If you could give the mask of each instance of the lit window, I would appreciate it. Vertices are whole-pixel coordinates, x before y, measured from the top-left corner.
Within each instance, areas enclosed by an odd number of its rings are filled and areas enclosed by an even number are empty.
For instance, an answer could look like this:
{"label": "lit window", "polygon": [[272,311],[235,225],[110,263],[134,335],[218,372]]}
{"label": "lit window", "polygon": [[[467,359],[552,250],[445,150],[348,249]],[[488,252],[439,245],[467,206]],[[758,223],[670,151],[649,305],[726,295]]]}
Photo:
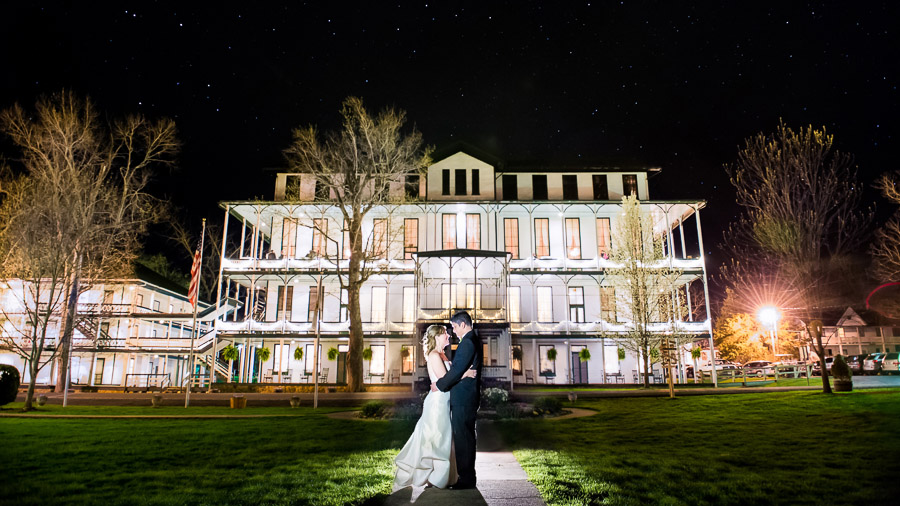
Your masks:
{"label": "lit window", "polygon": [[373,256],[376,258],[386,258],[386,245],[387,219],[373,219]]}
{"label": "lit window", "polygon": [[585,322],[585,317],[584,294],[583,287],[569,287],[568,292],[569,306],[570,312],[569,317],[569,321],[577,323],[581,323]]}
{"label": "lit window", "polygon": [[480,249],[480,239],[481,235],[480,224],[480,214],[466,214],[466,247],[469,249]]}
{"label": "lit window", "polygon": [[312,250],[316,256],[323,257],[327,255],[327,228],[328,224],[326,219],[313,219],[313,241]]}
{"label": "lit window", "polygon": [[481,284],[466,284],[466,308],[471,309],[480,309],[481,307],[482,288]]}
{"label": "lit window", "polygon": [[296,254],[296,245],[297,221],[289,218],[284,218],[282,226],[282,240],[281,255],[285,258],[293,258]]}
{"label": "lit window", "polygon": [[418,243],[418,219],[414,218],[404,219],[404,259],[412,259],[414,253],[418,251],[417,245]]}
{"label": "lit window", "polygon": [[580,234],[580,222],[578,218],[566,218],[565,221],[567,258],[572,259],[581,259]]}
{"label": "lit window", "polygon": [[508,296],[508,302],[507,306],[508,314],[508,321],[513,322],[517,322],[521,321],[520,316],[520,308],[521,288],[517,286],[512,286],[507,288]]}
{"label": "lit window", "polygon": [[549,218],[537,218],[535,221],[535,256],[539,257],[546,257],[550,256],[549,222]]}
{"label": "lit window", "polygon": [[292,313],[293,291],[293,286],[286,286],[282,285],[277,287],[277,320],[290,320]]}
{"label": "lit window", "polygon": [[537,320],[540,322],[553,322],[552,301],[552,287],[546,286],[537,287]]}
{"label": "lit window", "polygon": [[615,287],[601,287],[600,291],[601,305],[601,320],[608,322],[616,322]]}
{"label": "lit window", "polygon": [[401,360],[402,374],[406,375],[410,375],[414,373],[415,367],[415,356],[414,358],[415,349],[411,347],[407,346],[401,346]]}
{"label": "lit window", "polygon": [[516,259],[520,258],[519,251],[519,243],[518,222],[518,218],[504,218],[504,235],[506,251],[511,254],[511,259]]}
{"label": "lit window", "polygon": [[458,292],[456,284],[443,283],[442,286],[442,308],[446,308],[451,309],[455,308],[457,304],[457,298]]}
{"label": "lit window", "polygon": [[385,365],[385,345],[371,345],[370,347],[372,351],[372,359],[369,361],[370,365],[369,371],[370,375],[384,375]]}
{"label": "lit window", "polygon": [[555,376],[556,372],[555,361],[548,360],[547,353],[549,350],[555,347],[551,345],[539,345],[540,375],[545,376]]}
{"label": "lit window", "polygon": [[416,319],[416,287],[403,287],[403,322],[414,322]]}
{"label": "lit window", "polygon": [[610,251],[610,218],[597,218],[597,235],[598,253],[601,258],[608,259]]}
{"label": "lit window", "polygon": [[442,214],[443,232],[443,249],[457,249],[457,231],[456,222],[457,218],[455,214]]}
{"label": "lit window", "polygon": [[372,287],[371,300],[371,316],[370,321],[374,323],[381,323],[385,321],[386,315],[386,287]]}
{"label": "lit window", "polygon": [[637,183],[637,175],[623,175],[623,183],[624,195],[628,196],[632,195],[637,196],[638,192]]}

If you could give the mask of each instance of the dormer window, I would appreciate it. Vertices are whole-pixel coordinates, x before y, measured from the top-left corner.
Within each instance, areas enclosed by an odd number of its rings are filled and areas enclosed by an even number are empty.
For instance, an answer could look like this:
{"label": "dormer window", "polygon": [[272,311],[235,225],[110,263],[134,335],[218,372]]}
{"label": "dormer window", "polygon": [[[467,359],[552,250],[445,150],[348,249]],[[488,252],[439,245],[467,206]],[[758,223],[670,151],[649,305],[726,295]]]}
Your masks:
{"label": "dormer window", "polygon": [[455,195],[467,195],[466,186],[466,169],[457,169],[455,172]]}
{"label": "dormer window", "polygon": [[632,195],[637,197],[638,193],[637,180],[637,175],[623,175],[623,188],[625,196]]}
{"label": "dormer window", "polygon": [[533,200],[548,200],[547,175],[532,175],[533,183]]}
{"label": "dormer window", "polygon": [[563,191],[563,200],[578,200],[578,196],[577,175],[562,175]]}
{"label": "dormer window", "polygon": [[480,195],[480,188],[479,169],[472,169],[472,182],[471,186],[472,190],[472,195]]}

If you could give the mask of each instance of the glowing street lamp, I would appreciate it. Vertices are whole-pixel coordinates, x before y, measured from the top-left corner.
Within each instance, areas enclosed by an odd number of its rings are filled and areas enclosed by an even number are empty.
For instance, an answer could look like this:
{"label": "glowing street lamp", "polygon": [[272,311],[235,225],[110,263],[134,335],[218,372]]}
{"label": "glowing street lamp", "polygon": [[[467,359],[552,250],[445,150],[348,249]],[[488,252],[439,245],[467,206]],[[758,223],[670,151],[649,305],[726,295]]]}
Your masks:
{"label": "glowing street lamp", "polygon": [[782,313],[774,306],[764,306],[759,311],[757,315],[758,320],[765,326],[768,327],[771,333],[771,337],[773,354],[777,358],[777,325]]}

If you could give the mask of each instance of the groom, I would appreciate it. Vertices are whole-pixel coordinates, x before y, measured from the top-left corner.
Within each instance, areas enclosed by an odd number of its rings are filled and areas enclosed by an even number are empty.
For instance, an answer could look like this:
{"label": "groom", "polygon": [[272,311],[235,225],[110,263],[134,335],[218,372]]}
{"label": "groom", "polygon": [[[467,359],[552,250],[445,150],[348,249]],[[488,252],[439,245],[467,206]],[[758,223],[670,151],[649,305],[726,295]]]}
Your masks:
{"label": "groom", "polygon": [[[480,402],[480,390],[483,355],[482,344],[474,332],[470,315],[462,310],[451,317],[450,322],[455,335],[461,338],[453,358],[450,371],[436,382],[436,387],[443,392],[450,391],[451,424],[459,479],[452,489],[463,489],[476,488],[475,462],[476,446],[475,421]],[[461,378],[470,367],[477,371],[477,378]]]}

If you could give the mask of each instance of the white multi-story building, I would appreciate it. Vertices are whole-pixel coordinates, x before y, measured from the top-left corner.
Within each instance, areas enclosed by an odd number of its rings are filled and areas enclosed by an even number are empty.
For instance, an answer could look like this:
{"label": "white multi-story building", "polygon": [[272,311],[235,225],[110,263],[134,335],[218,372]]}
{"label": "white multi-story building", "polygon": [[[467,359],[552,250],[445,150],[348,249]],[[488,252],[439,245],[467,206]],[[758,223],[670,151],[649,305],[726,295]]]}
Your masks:
{"label": "white multi-story building", "polygon": [[[664,237],[669,264],[682,270],[680,295],[692,316],[679,324],[683,332],[699,337],[710,333],[700,217],[705,201],[651,201],[647,178],[659,170],[597,167],[500,167],[460,151],[430,165],[424,176],[412,175],[390,186],[397,203],[377,207],[368,214],[363,233],[382,253],[374,274],[360,291],[365,347],[372,350],[372,359],[363,363],[367,382],[411,383],[425,375],[419,337],[429,323],[446,323],[453,311],[469,310],[484,344],[485,375],[507,382],[600,383],[636,377],[637,361],[632,355],[620,360],[616,335],[625,329],[609,277],[617,267],[607,258],[623,195],[635,194],[653,217],[658,234]],[[239,300],[244,308],[216,321],[218,349],[233,343],[241,352],[232,372],[238,381],[313,382],[313,342],[317,330],[321,333],[320,376],[327,383],[342,383],[346,378],[349,322],[346,301],[337,277],[346,265],[342,215],[309,174],[278,173],[273,201],[224,201],[227,234],[240,227],[240,244],[221,253],[221,295]],[[272,352],[263,364],[254,354],[263,346]],[[592,357],[586,363],[578,360],[578,353],[587,347]],[[322,316],[317,328],[317,301],[322,298]],[[304,351],[302,361],[294,358],[298,346]],[[549,349],[556,349],[556,360],[547,359]]]}
{"label": "white multi-story building", "polygon": [[[70,384],[78,386],[112,386],[133,388],[182,386],[188,377],[193,313],[184,290],[139,267],[137,277],[130,279],[117,279],[96,284],[79,296],[73,338]],[[0,303],[3,309],[1,331],[5,339],[14,339],[21,345],[28,346],[21,333],[31,328],[26,324],[27,314],[22,302],[27,291],[20,280],[5,280],[0,283]],[[210,349],[212,341],[211,324],[214,316],[209,305],[201,302],[198,308],[202,315],[198,318],[199,338],[195,343],[198,353]],[[0,363],[13,365],[21,371],[23,384],[31,379],[22,357],[0,342]],[[59,344],[61,315],[52,314],[42,359],[46,360]],[[58,364],[54,360],[39,372],[36,384],[55,384]]]}

